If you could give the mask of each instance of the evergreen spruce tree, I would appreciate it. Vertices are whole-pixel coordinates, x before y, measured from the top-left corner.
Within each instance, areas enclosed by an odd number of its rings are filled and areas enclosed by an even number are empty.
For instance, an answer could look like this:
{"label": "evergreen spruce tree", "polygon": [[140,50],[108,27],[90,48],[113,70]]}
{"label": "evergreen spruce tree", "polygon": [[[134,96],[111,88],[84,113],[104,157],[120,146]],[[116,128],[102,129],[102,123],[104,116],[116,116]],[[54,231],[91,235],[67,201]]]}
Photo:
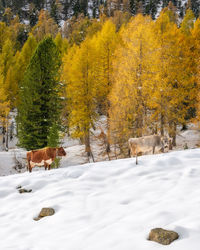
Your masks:
{"label": "evergreen spruce tree", "polygon": [[136,13],[136,5],[135,0],[130,0],[130,10],[132,15],[135,15]]}
{"label": "evergreen spruce tree", "polygon": [[36,7],[32,2],[29,6],[29,7],[28,15],[29,21],[31,28],[35,26],[38,20],[38,11]]}
{"label": "evergreen spruce tree", "polygon": [[158,6],[159,6],[161,1],[159,0],[147,0],[149,1],[145,1],[145,14],[150,15],[151,15],[151,16],[154,20],[156,17],[157,12],[158,10]]}
{"label": "evergreen spruce tree", "polygon": [[73,15],[77,17],[80,12],[80,8],[81,9],[79,0],[75,1],[74,2],[72,5]]}
{"label": "evergreen spruce tree", "polygon": [[38,10],[40,10],[44,8],[45,4],[46,1],[44,0],[31,0],[30,2],[34,4]]}
{"label": "evergreen spruce tree", "polygon": [[80,12],[84,14],[86,17],[88,14],[88,0],[83,0],[81,1],[80,2]]}
{"label": "evergreen spruce tree", "polygon": [[191,4],[192,10],[194,13],[196,18],[198,18],[200,11],[200,5],[198,0],[191,0]]}
{"label": "evergreen spruce tree", "polygon": [[62,100],[60,94],[63,86],[59,82],[61,61],[59,52],[51,36],[46,38],[40,42],[34,53],[26,70],[23,82],[20,87],[20,103],[18,109],[18,129],[19,145],[29,150],[32,149],[42,148],[48,146],[56,146],[59,142],[60,118],[62,106]]}
{"label": "evergreen spruce tree", "polygon": [[62,18],[61,16],[62,6],[59,0],[51,0],[51,7],[50,14],[53,19],[54,19],[57,24],[59,24],[59,22],[60,22]]}

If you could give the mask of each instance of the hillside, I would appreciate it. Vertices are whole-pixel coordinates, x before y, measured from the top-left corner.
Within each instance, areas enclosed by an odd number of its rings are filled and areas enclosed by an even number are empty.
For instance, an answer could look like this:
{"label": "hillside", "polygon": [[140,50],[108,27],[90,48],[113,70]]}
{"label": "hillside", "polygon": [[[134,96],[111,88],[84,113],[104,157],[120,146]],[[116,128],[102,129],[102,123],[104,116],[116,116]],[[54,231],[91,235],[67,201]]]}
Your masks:
{"label": "hillside", "polygon": [[[63,0],[20,0],[16,1],[6,0],[0,0],[0,20],[3,20],[4,18],[3,14],[6,8],[10,8],[15,15],[18,14],[22,22],[28,22],[34,25],[37,20],[38,13],[41,9],[45,9],[49,11],[54,19],[60,24],[67,19],[75,15],[76,16],[82,13],[92,18],[98,18],[100,13],[99,9],[101,5],[108,16],[112,15],[114,10],[118,10],[130,12],[134,15],[140,12],[146,15],[151,15],[154,19],[159,15],[160,10],[168,5],[170,1],[168,0],[158,0],[154,1],[144,0],[125,0],[121,1],[117,0]],[[188,5],[188,0],[171,0],[176,9],[177,14],[182,18],[185,14],[186,9]],[[197,18],[200,10],[200,0],[190,0],[189,4],[194,13]]]}
{"label": "hillside", "polygon": [[[10,142],[9,140],[9,152],[3,151],[2,139],[0,142],[0,176],[5,176],[13,174],[27,172],[26,167],[27,163],[26,158],[26,151],[22,149],[17,147],[16,143],[18,138],[14,137],[14,139]],[[65,168],[71,166],[79,165],[89,162],[86,154],[84,151],[84,145],[80,144],[79,140],[72,139],[67,136],[64,137],[62,146],[64,147],[67,155],[66,157],[61,158],[60,164],[59,168]],[[200,140],[200,131],[196,125],[190,123],[187,130],[183,131],[178,131],[177,140],[177,145],[173,149],[173,151],[182,150],[186,147],[190,149],[198,148]],[[95,138],[100,134],[100,130],[95,130],[93,136],[91,139],[91,144],[92,150],[94,157],[95,162],[108,161],[108,156],[103,152],[104,147]],[[35,167],[32,171],[40,171],[42,167]],[[110,155],[112,159],[116,159],[113,150]],[[105,126],[103,117],[98,123]],[[20,162],[22,169],[16,164]],[[156,148],[156,153],[159,153],[159,148]],[[123,156],[118,155],[118,159],[123,158]],[[152,152],[150,151],[144,154],[152,154]],[[167,150],[165,148],[165,153]]]}
{"label": "hillside", "polygon": [[[0,177],[0,202],[1,206],[0,213],[0,245],[2,250],[14,249],[19,250],[61,250],[65,249],[72,250],[147,250],[163,249],[178,250],[198,250],[200,243],[200,222],[199,218],[200,190],[200,171],[199,167],[200,155],[200,149],[194,149],[157,155],[140,157],[137,168],[133,159],[128,159],[77,166],[45,172],[43,171]],[[161,227],[176,231],[181,235],[179,239],[168,246],[162,246],[147,240],[149,230],[156,227]],[[42,207],[51,207],[55,209],[55,215],[44,218],[39,221],[34,221],[33,218],[38,215]],[[32,193],[19,194],[16,188],[19,184],[24,188],[32,189]]]}

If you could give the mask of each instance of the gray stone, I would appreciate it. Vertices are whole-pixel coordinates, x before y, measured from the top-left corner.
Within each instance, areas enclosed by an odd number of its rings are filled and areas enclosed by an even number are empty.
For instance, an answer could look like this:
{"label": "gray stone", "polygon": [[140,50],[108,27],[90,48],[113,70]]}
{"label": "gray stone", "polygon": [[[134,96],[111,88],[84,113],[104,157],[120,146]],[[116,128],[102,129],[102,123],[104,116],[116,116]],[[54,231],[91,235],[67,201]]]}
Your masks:
{"label": "gray stone", "polygon": [[149,235],[149,240],[157,242],[164,245],[168,245],[174,241],[175,240],[179,238],[179,237],[178,233],[160,228],[154,228],[156,229],[152,229]]}

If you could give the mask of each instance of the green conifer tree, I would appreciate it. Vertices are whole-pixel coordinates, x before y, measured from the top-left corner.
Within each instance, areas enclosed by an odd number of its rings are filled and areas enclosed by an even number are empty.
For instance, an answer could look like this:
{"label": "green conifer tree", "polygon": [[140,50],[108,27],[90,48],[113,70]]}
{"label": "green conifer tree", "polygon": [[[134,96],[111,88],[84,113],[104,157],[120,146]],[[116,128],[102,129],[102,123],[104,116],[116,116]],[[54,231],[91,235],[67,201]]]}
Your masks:
{"label": "green conifer tree", "polygon": [[[18,110],[18,129],[19,145],[27,149],[35,149],[48,146],[53,143],[58,144],[59,131],[61,128],[60,121],[60,117],[62,106],[62,100],[61,96],[62,86],[59,81],[60,75],[60,69],[61,63],[60,54],[56,46],[51,37],[48,37],[39,43],[31,59],[26,71],[22,85],[20,88],[20,102]],[[51,137],[54,136],[55,140]]]}

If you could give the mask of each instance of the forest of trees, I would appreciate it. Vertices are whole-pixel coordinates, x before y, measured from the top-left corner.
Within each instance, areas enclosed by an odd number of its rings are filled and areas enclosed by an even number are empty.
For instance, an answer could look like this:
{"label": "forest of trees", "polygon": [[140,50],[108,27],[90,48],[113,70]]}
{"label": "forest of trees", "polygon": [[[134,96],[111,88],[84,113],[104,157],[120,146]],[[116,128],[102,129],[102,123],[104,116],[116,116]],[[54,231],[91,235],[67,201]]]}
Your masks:
{"label": "forest of trees", "polygon": [[82,14],[72,17],[60,28],[57,22],[48,11],[41,9],[39,13],[38,20],[33,26],[20,22],[20,18],[9,9],[4,13],[2,22],[0,22],[0,121],[5,141],[10,121],[10,111],[17,110],[17,135],[19,139],[19,145],[28,149],[40,148],[51,145],[55,146],[59,144],[59,139],[65,130],[72,138],[78,138],[84,144],[88,157],[92,156],[91,143],[91,129],[95,129],[96,123],[102,114],[106,117],[105,144],[105,151],[108,155],[113,146],[118,149],[121,155],[127,156],[127,138],[157,133],[170,135],[173,139],[173,144],[176,144],[177,125],[185,127],[190,120],[200,118],[200,97],[199,92],[200,76],[199,72],[200,40],[200,21],[189,5],[182,21],[177,14],[174,5],[170,2],[168,6],[162,9],[159,17],[154,21],[150,15],[143,15],[142,12],[132,17],[129,11],[115,10],[110,17],[100,10],[98,19],[88,17]]}
{"label": "forest of trees", "polygon": [[[59,24],[61,24],[63,20],[69,19],[73,16],[78,16],[79,14],[83,14],[91,18],[98,18],[102,12],[108,16],[113,16],[115,10],[121,11],[125,11],[135,15],[140,12],[145,15],[150,15],[154,19],[157,17],[161,9],[167,7],[170,0],[104,0],[14,0],[0,0],[0,20],[5,20],[4,14],[6,9],[10,8],[14,15],[18,15],[21,21],[28,22],[31,26],[35,25],[38,19],[39,10],[43,9],[48,10],[52,18]],[[181,19],[185,14],[187,8],[189,5],[197,18],[200,11],[200,5],[199,0],[190,0],[186,1],[180,0],[172,0],[173,6]]]}

